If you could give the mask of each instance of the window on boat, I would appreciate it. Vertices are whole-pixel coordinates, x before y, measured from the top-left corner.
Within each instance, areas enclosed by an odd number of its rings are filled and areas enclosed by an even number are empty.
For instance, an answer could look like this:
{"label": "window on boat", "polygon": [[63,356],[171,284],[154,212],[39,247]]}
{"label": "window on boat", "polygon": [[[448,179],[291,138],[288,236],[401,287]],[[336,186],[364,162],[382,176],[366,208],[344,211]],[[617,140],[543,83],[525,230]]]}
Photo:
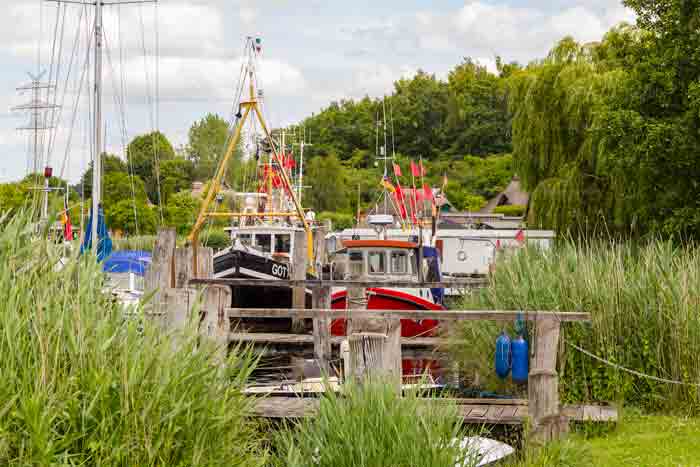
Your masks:
{"label": "window on boat", "polygon": [[408,274],[408,257],[406,252],[400,251],[391,251],[391,274]]}
{"label": "window on boat", "polygon": [[382,274],[386,272],[385,259],[385,252],[380,251],[368,252],[368,274]]}
{"label": "window on boat", "polygon": [[252,244],[252,235],[250,234],[238,234],[238,238],[243,246],[251,246]]}
{"label": "window on boat", "polygon": [[364,256],[363,252],[359,251],[353,251],[348,253],[348,259],[349,269],[348,273],[353,277],[359,277],[364,275]]}
{"label": "window on boat", "polygon": [[275,234],[275,248],[274,253],[290,253],[291,249],[291,234]]}
{"label": "window on boat", "polygon": [[255,247],[260,250],[264,252],[270,253],[272,244],[272,234],[255,234]]}

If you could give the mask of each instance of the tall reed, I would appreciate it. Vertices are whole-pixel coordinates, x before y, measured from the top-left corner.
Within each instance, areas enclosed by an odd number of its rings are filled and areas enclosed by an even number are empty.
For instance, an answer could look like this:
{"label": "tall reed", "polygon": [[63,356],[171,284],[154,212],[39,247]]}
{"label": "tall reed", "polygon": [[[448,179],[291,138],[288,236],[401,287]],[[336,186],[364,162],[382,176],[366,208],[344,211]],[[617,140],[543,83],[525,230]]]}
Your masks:
{"label": "tall reed", "polygon": [[197,341],[192,332],[181,335],[176,348],[170,335],[164,335],[145,320],[125,320],[118,306],[101,292],[103,278],[98,265],[89,256],[69,258],[59,269],[60,253],[55,245],[36,236],[22,214],[12,218],[0,218],[0,453],[0,465],[179,466],[197,466],[264,465],[267,453],[260,443],[256,426],[246,417],[251,408],[241,389],[252,369],[254,360],[249,352],[237,351],[223,370],[212,362],[213,351]]}
{"label": "tall reed", "polygon": [[[489,287],[468,299],[466,306],[500,309],[532,310],[585,311],[592,313],[592,324],[567,324],[563,326],[563,356],[560,360],[561,387],[564,398],[570,400],[612,400],[623,401],[652,409],[672,408],[697,411],[700,407],[700,394],[697,387],[663,383],[647,378],[635,376],[596,361],[566,344],[575,344],[611,362],[652,376],[694,384],[700,384],[700,250],[689,247],[679,247],[665,241],[654,241],[644,244],[591,241],[582,243],[564,242],[551,251],[526,249],[499,263]],[[473,336],[474,326],[463,330]],[[496,339],[495,330],[491,326],[491,338]],[[488,365],[482,357],[481,366]]]}
{"label": "tall reed", "polygon": [[387,466],[424,467],[470,467],[477,464],[474,453],[460,451],[459,446],[451,441],[460,436],[461,422],[457,415],[457,408],[446,401],[442,404],[432,403],[429,407],[414,393],[401,398],[391,386],[375,383],[367,387],[352,386],[341,395],[330,393],[321,399],[320,410],[316,417],[302,421],[279,434],[276,439],[279,451],[276,465],[288,467],[342,467],[346,466],[381,467]]}

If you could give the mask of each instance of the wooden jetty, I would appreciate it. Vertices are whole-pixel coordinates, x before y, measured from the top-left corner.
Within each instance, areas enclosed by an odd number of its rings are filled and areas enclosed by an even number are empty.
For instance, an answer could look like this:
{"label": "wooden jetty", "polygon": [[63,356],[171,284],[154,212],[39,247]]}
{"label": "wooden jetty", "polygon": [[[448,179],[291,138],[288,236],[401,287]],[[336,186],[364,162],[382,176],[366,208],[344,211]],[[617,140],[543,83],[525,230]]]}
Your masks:
{"label": "wooden jetty", "polygon": [[[544,442],[558,438],[568,431],[569,420],[613,421],[617,419],[616,409],[608,406],[564,406],[560,404],[556,366],[561,324],[590,321],[590,314],[579,312],[479,310],[425,311],[379,310],[366,311],[358,299],[349,309],[331,310],[331,287],[347,287],[349,297],[364,297],[365,289],[378,286],[377,281],[360,277],[342,281],[308,280],[295,275],[291,280],[211,279],[211,250],[200,248],[196,255],[191,248],[175,248],[174,230],[160,231],[155,247],[152,266],[146,279],[146,291],[155,291],[150,314],[169,330],[186,325],[194,309],[199,313],[200,335],[217,343],[223,355],[232,341],[269,345],[290,345],[313,346],[314,358],[321,369],[330,375],[332,347],[347,341],[350,355],[349,366],[344,369],[347,378],[361,379],[377,373],[394,378],[400,391],[402,348],[433,347],[446,343],[444,339],[432,337],[400,338],[400,319],[437,319],[443,322],[475,320],[510,321],[520,318],[533,323],[532,344],[527,400],[457,400],[464,420],[471,423],[511,424],[529,422],[533,439]],[[231,308],[231,286],[280,286],[313,291],[313,305],[309,310],[297,299],[293,309],[251,309]],[[236,319],[245,317],[264,318],[288,317],[298,322],[307,318],[313,321],[313,334],[238,333],[231,325]],[[266,417],[300,417],[313,415],[318,406],[318,399],[270,397],[256,401],[257,413]],[[483,279],[469,279],[464,281],[431,283],[393,280],[380,283],[385,287],[432,287],[469,288],[485,285]],[[345,317],[349,327],[348,337],[335,337],[330,334],[331,320]],[[372,359],[362,360],[368,348],[376,353]],[[197,259],[198,267],[193,267],[193,258]]]}

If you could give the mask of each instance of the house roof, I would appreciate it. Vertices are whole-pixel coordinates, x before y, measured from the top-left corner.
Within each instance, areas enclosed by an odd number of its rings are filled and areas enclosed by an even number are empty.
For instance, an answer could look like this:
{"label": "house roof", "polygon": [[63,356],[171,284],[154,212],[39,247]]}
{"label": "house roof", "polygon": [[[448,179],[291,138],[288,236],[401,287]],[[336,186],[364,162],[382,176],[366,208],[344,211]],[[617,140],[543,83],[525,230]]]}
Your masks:
{"label": "house roof", "polygon": [[488,202],[480,211],[482,213],[492,213],[496,207],[506,205],[516,205],[527,206],[529,199],[529,193],[522,190],[520,180],[518,176],[514,176],[504,191],[490,200]]}

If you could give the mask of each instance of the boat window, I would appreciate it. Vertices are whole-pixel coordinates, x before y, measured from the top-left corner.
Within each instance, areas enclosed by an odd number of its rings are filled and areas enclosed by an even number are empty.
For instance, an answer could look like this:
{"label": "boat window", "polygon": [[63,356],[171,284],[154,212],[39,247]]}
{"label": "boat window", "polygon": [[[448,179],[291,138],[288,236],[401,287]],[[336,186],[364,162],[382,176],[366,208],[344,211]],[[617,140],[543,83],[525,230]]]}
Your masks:
{"label": "boat window", "polygon": [[377,251],[373,252],[368,252],[368,270],[369,274],[382,274],[386,272],[385,259],[385,252]]}
{"label": "boat window", "polygon": [[260,250],[267,253],[271,252],[271,234],[255,234],[255,247]]}
{"label": "boat window", "polygon": [[406,252],[400,251],[391,251],[391,274],[408,274],[408,258]]}
{"label": "boat window", "polygon": [[252,244],[252,234],[238,234],[238,238],[243,246],[251,246]]}
{"label": "boat window", "polygon": [[275,234],[275,248],[274,253],[290,253],[291,249],[291,235],[287,234]]}

